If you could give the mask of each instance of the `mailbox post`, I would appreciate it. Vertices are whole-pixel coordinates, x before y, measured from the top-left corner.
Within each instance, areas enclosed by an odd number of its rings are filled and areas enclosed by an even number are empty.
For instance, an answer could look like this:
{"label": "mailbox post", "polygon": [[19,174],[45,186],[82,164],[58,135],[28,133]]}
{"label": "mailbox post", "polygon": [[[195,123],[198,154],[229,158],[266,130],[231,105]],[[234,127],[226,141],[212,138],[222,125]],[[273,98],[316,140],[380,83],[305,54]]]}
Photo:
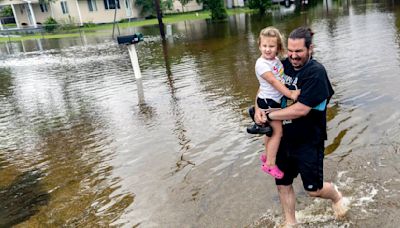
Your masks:
{"label": "mailbox post", "polygon": [[122,36],[118,36],[117,39],[118,44],[124,44],[128,46],[128,49],[131,61],[135,76],[136,79],[140,79],[142,77],[141,74],[140,67],[138,61],[137,53],[136,51],[135,44],[140,43],[138,42],[143,41],[143,35],[140,33],[136,33],[132,35]]}

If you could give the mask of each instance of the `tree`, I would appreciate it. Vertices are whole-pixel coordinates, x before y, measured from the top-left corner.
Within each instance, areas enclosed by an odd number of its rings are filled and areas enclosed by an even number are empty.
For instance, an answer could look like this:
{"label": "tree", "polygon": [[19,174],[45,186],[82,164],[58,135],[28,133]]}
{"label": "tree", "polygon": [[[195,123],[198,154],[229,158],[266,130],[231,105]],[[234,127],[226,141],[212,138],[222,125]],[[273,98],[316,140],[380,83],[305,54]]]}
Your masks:
{"label": "tree", "polygon": [[270,0],[248,0],[248,7],[251,9],[259,9],[259,13],[262,14],[264,14],[268,8],[270,8],[272,4],[272,1]]}
{"label": "tree", "polygon": [[136,0],[135,3],[136,6],[141,7],[141,11],[140,14],[143,15],[147,15],[151,14],[152,16],[156,15],[154,11],[155,5],[153,0]]}
{"label": "tree", "polygon": [[13,16],[13,12],[11,6],[7,6],[3,7],[0,11],[0,17],[11,17]]}
{"label": "tree", "polygon": [[188,4],[191,0],[179,0],[179,1],[181,4],[182,8],[182,12],[184,12],[184,6]]}
{"label": "tree", "polygon": [[[156,17],[157,13],[156,14],[155,4],[154,0],[136,0],[135,3],[136,6],[141,7],[141,15],[153,17]],[[161,6],[160,6],[162,11],[171,10],[173,6],[173,0],[167,0],[163,1],[160,1]]]}
{"label": "tree", "polygon": [[206,8],[210,9],[211,13],[211,18],[214,20],[218,20],[227,18],[227,12],[223,0],[195,0],[198,2],[202,2]]}
{"label": "tree", "polygon": [[173,8],[173,0],[164,0],[166,1],[161,1],[161,7],[163,11],[170,10],[174,9]]}

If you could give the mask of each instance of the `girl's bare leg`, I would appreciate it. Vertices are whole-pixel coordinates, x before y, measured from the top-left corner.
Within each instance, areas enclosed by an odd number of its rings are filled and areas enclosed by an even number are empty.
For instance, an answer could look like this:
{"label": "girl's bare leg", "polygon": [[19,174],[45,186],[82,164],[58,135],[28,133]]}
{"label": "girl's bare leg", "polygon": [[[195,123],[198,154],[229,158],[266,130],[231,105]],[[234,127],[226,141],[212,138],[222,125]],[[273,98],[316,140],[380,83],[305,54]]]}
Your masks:
{"label": "girl's bare leg", "polygon": [[267,159],[268,161],[268,155],[267,150],[268,152],[267,148],[268,142],[270,137],[269,137],[265,135],[264,137],[264,141],[265,151],[264,149],[265,156]]}
{"label": "girl's bare leg", "polygon": [[273,121],[269,123],[273,130],[273,133],[271,137],[267,140],[266,141],[266,147],[267,163],[266,161],[267,166],[275,166],[276,156],[278,150],[282,135],[282,122],[280,121]]}

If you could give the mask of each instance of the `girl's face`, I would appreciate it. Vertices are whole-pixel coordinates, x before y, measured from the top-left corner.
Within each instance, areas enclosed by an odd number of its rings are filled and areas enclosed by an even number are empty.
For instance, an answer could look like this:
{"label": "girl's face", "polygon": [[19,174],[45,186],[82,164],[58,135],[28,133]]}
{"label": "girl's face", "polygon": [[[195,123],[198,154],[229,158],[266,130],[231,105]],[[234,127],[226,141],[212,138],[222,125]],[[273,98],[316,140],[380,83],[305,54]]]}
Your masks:
{"label": "girl's face", "polygon": [[277,55],[278,51],[277,38],[275,37],[267,37],[261,36],[259,47],[259,49],[263,58],[270,60],[274,60]]}

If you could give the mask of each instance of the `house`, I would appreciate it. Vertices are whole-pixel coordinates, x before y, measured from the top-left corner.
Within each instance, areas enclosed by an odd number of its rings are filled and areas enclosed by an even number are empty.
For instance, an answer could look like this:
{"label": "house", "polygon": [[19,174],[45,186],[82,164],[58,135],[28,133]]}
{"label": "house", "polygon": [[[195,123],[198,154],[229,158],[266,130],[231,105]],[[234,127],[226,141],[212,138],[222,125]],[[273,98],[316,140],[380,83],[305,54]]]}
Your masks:
{"label": "house", "polygon": [[244,7],[245,3],[245,1],[243,0],[225,0],[225,4],[226,8],[229,8],[227,9],[231,8],[240,7]]}
{"label": "house", "polygon": [[[85,23],[109,23],[114,21],[114,13],[115,15],[115,20],[118,21],[123,19],[140,18],[140,10],[135,5],[133,0],[56,0],[50,1],[28,0],[0,0],[0,6],[11,5],[17,27],[22,28],[26,27],[35,28],[44,23],[47,18],[52,17],[59,22],[67,24],[75,23],[81,25]],[[185,12],[190,11],[202,10],[202,4],[198,4],[195,0],[193,0],[183,7]],[[179,1],[175,0],[174,5],[176,8],[175,13],[183,9]],[[0,19],[0,28],[2,31],[3,27]]]}
{"label": "house", "polygon": [[[25,28],[36,28],[45,22],[47,18],[51,17],[63,24],[75,24],[82,25],[86,23],[109,23],[114,21],[114,14],[116,22],[124,19],[141,18],[140,11],[135,5],[135,0],[0,0],[0,6],[11,6],[16,24],[18,29]],[[172,10],[167,10],[167,13],[176,13],[183,12],[198,11],[203,9],[203,5],[198,3],[194,0],[191,1],[183,7],[179,0],[173,0],[173,5]],[[244,6],[244,0],[224,0],[225,4],[227,8],[242,7]],[[0,20],[0,30],[3,30],[2,20]]]}

